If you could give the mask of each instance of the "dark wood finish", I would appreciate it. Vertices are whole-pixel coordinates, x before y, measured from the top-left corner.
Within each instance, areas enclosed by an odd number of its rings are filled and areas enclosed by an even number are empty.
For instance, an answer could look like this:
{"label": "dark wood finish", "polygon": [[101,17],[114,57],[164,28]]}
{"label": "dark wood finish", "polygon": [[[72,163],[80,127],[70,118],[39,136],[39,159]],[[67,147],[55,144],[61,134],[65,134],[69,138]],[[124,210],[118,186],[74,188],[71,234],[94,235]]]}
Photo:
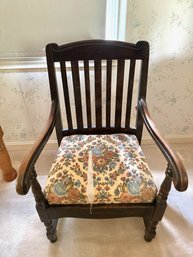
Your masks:
{"label": "dark wood finish", "polygon": [[109,60],[108,58],[107,63],[107,68],[106,85],[106,127],[108,127],[109,129],[111,122],[111,84],[112,78],[111,80],[112,76],[112,60]]}
{"label": "dark wood finish", "polygon": [[124,73],[124,67],[125,61],[121,59],[122,60],[118,60],[117,67],[117,86],[116,97],[115,120],[115,126],[117,127],[121,127],[122,108],[123,91]]}
{"label": "dark wood finish", "polygon": [[[93,40],[89,40],[69,44],[61,46],[54,44],[49,44],[46,49],[52,104],[50,115],[46,127],[23,162],[19,170],[17,185],[17,192],[20,194],[26,194],[31,186],[35,198],[37,211],[41,220],[46,225],[47,235],[48,239],[52,242],[56,242],[56,227],[58,218],[67,217],[94,218],[142,217],[145,225],[145,240],[150,241],[155,237],[157,224],[163,217],[167,204],[166,202],[172,183],[178,191],[182,191],[186,190],[188,183],[187,175],[181,159],[171,148],[163,138],[150,117],[145,100],[146,94],[149,53],[149,46],[147,42],[140,41],[136,44],[115,41]],[[162,152],[168,163],[165,176],[155,199],[152,204],[133,204],[85,205],[49,205],[45,198],[40,185],[37,180],[37,176],[35,170],[35,163],[55,127],[59,144],[63,136],[78,134],[100,134],[123,133],[136,135],[140,143],[141,141],[143,124],[144,122],[150,134]],[[62,75],[65,104],[66,104],[68,128],[63,128],[61,118],[59,99],[55,70],[54,66],[56,62],[60,62]],[[132,95],[135,70],[135,63],[139,59],[141,63],[141,71],[139,76],[137,116],[135,128],[131,128],[130,123]],[[67,79],[65,62],[71,61],[76,115],[77,119],[77,128],[73,127]],[[94,61],[94,79],[96,102],[95,108],[96,114],[96,127],[92,125],[91,108],[90,68],[89,61]],[[102,60],[106,60],[106,126],[102,126],[102,89],[101,66]],[[85,76],[86,102],[82,104],[79,68],[79,61],[83,61],[83,71]],[[127,95],[123,95],[123,85],[125,69],[124,65],[126,60],[130,61],[129,77]],[[112,63],[115,59],[118,63],[116,85],[116,95],[114,96],[111,88],[113,70]],[[111,125],[111,101],[115,98],[115,125]],[[87,126],[83,122],[83,107],[86,103]],[[122,109],[123,97],[126,97],[126,113],[122,113]],[[121,127],[121,116],[125,115],[125,126]]]}
{"label": "dark wood finish", "polygon": [[127,101],[126,112],[125,127],[128,128],[130,123],[131,109],[132,100],[133,86],[134,82],[135,66],[135,62],[136,64],[135,60],[132,59],[130,62],[129,79],[128,84]]}
{"label": "dark wood finish", "polygon": [[[74,94],[78,133],[83,133],[83,113],[83,108],[81,96],[81,91],[79,69],[78,61],[83,61],[83,68],[85,76],[86,100],[88,129],[94,129],[89,133],[94,133],[95,129],[92,125],[90,95],[89,61],[94,61],[94,72],[95,102],[96,126],[98,129],[102,128],[102,66],[102,61],[106,60],[107,63],[106,68],[106,119],[105,123],[107,128],[115,127],[110,125],[111,113],[111,102],[114,98],[116,102],[115,107],[115,126],[118,134],[121,128],[121,121],[123,97],[123,87],[125,67],[125,60],[130,60],[131,64],[130,69],[129,76],[127,104],[126,121],[127,123],[125,127],[130,131],[130,114],[135,67],[135,60],[141,60],[141,70],[139,78],[139,98],[146,96],[147,77],[149,53],[149,47],[148,42],[140,41],[136,44],[132,44],[118,41],[90,40],[88,41],[83,41],[60,46],[55,45],[57,44],[49,44],[46,48],[48,68],[49,78],[51,90],[51,98],[57,102],[59,102],[58,90],[54,65],[55,65],[55,62],[60,62],[62,75],[65,103],[66,105],[68,129],[69,133],[73,132],[75,128],[72,125],[69,95],[67,84],[66,66],[63,64],[69,60],[71,63]],[[116,91],[113,99],[111,87],[112,81],[112,61],[117,59],[117,68]],[[134,134],[135,134],[140,142],[141,140],[143,123],[141,115],[138,109],[136,126]],[[61,132],[62,130],[61,115],[59,112],[56,122],[56,131],[59,144],[62,137]]]}
{"label": "dark wood finish", "polygon": [[147,218],[153,215],[154,210],[154,205],[150,204],[112,204],[104,205],[101,204],[97,205],[62,205],[64,206],[53,205],[49,207],[48,212],[51,217],[59,218],[64,217],[74,217],[78,218],[101,219],[115,218],[126,217],[143,217]]}
{"label": "dark wood finish", "polygon": [[155,211],[150,219],[150,217],[147,218],[143,217],[145,226],[145,235],[144,237],[146,241],[150,241],[155,237],[156,233],[156,227],[159,221],[161,221],[167,206],[167,199],[169,192],[171,188],[172,178],[172,171],[169,165],[168,165],[165,173],[166,175],[160,187],[160,189],[156,199],[156,206]]}
{"label": "dark wood finish", "polygon": [[27,194],[31,185],[31,176],[34,170],[34,167],[37,160],[40,154],[47,142],[52,133],[53,130],[56,123],[56,119],[58,111],[58,107],[57,103],[53,101],[52,104],[49,117],[46,125],[44,129],[39,137],[35,142],[31,150],[26,156],[23,161],[19,169],[18,174],[16,189],[17,193],[23,195]]}
{"label": "dark wood finish", "polygon": [[55,117],[56,119],[56,126],[55,126],[58,143],[59,145],[62,139],[62,131],[61,133],[62,127],[62,120],[60,111],[59,100],[59,96],[57,84],[56,74],[55,69],[52,52],[53,50],[53,49],[57,48],[57,44],[52,44],[48,47],[46,47],[47,62],[48,72],[50,87],[51,98],[53,102],[57,103],[58,107],[58,112],[57,112]]}
{"label": "dark wood finish", "polygon": [[46,234],[49,240],[54,243],[55,242],[57,241],[56,228],[58,220],[59,219],[51,219],[47,211],[47,204],[46,200],[42,191],[42,189],[38,181],[37,180],[37,175],[35,170],[34,168],[31,174],[31,182],[32,192],[33,192],[36,203],[36,208],[39,215],[41,221],[43,222],[46,227],[46,228],[47,233]]}
{"label": "dark wood finish", "polygon": [[82,134],[105,134],[122,133],[135,134],[136,132],[136,130],[134,129],[128,128],[130,129],[122,128],[117,128],[113,127],[107,128],[104,127],[100,128],[85,128],[80,131],[79,129],[75,129],[68,131],[70,130],[63,130],[63,136],[72,135],[81,133]]}
{"label": "dark wood finish", "polygon": [[72,121],[71,109],[70,104],[69,91],[68,86],[67,73],[66,66],[65,62],[61,62],[60,64],[61,66],[61,73],[63,85],[63,89],[65,93],[64,92],[64,97],[66,110],[66,114],[68,126],[68,129],[72,130],[71,129],[73,128]]}
{"label": "dark wood finish", "polygon": [[[146,98],[147,88],[147,84],[148,68],[149,58],[144,58],[141,62],[141,67],[139,83],[138,97],[138,101],[142,98]],[[141,143],[142,132],[143,128],[143,121],[139,108],[137,109],[136,126],[137,133],[136,135],[140,143]],[[146,46],[146,55],[149,56],[149,47]],[[138,44],[142,44],[145,42],[141,42]],[[147,43],[146,41],[145,44]]]}
{"label": "dark wood finish", "polygon": [[152,119],[148,110],[146,102],[144,98],[141,98],[139,102],[139,109],[142,115],[142,117],[147,129],[155,142],[156,143],[166,159],[171,170],[173,183],[177,191],[185,191],[187,188],[188,183],[188,179],[185,168],[181,159],[179,155],[173,151],[171,147],[162,136]]}
{"label": "dark wood finish", "polygon": [[102,78],[101,69],[101,60],[96,60],[94,61],[95,79],[95,102],[96,120],[96,127],[98,128],[102,127],[102,98],[101,81],[101,76]]}
{"label": "dark wood finish", "polygon": [[148,57],[146,51],[148,48],[149,43],[144,41],[140,41],[135,44],[124,42],[117,41],[101,40],[84,40],[86,41],[81,41],[67,44],[60,46],[56,44],[52,44],[48,45],[48,48],[53,49],[53,53],[52,57],[54,62],[66,61],[79,60],[87,60],[85,59],[94,60],[103,60],[110,59],[114,60],[123,59],[140,59],[138,60],[144,59]]}
{"label": "dark wood finish", "polygon": [[91,128],[92,124],[91,111],[91,103],[90,86],[90,81],[89,68],[89,64],[88,60],[84,60],[84,68],[85,84],[86,98],[86,102],[87,118],[87,124],[88,128]]}
{"label": "dark wood finish", "polygon": [[[82,107],[81,96],[80,81],[79,72],[78,61],[72,61],[71,63],[72,71],[72,75],[74,90],[74,95],[76,111],[77,126],[80,130],[81,129],[83,128],[83,124]],[[65,95],[65,92],[64,93]]]}

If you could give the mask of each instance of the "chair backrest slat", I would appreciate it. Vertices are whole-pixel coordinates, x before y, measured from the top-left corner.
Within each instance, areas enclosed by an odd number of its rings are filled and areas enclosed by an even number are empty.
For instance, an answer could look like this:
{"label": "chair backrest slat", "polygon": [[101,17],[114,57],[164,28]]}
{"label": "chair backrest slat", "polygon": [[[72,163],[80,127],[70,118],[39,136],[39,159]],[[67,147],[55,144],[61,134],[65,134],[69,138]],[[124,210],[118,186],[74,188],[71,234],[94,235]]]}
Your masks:
{"label": "chair backrest slat", "polygon": [[115,125],[116,127],[120,127],[121,126],[122,108],[123,89],[124,73],[124,69],[125,61],[123,60],[118,60],[117,67],[117,80],[116,97],[116,101],[115,118]]}
{"label": "chair backrest slat", "polygon": [[112,76],[112,60],[107,60],[107,64],[106,77],[106,125],[109,129],[110,126],[111,120],[111,84],[112,78],[111,80]]}
{"label": "chair backrest slat", "polygon": [[135,71],[135,67],[136,61],[132,59],[130,62],[129,76],[128,85],[127,99],[126,112],[125,127],[128,128],[130,127],[130,123],[131,109],[132,100],[133,92],[134,77]]}
{"label": "chair backrest slat", "polygon": [[101,71],[101,60],[94,60],[94,65],[95,83],[95,102],[96,120],[96,126],[98,127],[102,127],[102,98],[101,81],[102,74]]}
{"label": "chair backrest slat", "polygon": [[91,111],[91,103],[90,88],[90,84],[89,67],[89,62],[88,60],[84,60],[84,73],[85,81],[85,85],[86,103],[87,119],[87,124],[88,128],[91,128],[92,124]]}
{"label": "chair backrest slat", "polygon": [[62,80],[63,84],[64,96],[66,111],[67,121],[69,130],[70,129],[74,128],[73,127],[72,122],[72,118],[70,104],[69,91],[68,86],[67,73],[66,66],[65,62],[61,62],[60,64]]}
{"label": "chair backrest slat", "polygon": [[[61,139],[61,135],[60,131],[62,131],[62,135],[77,133],[103,133],[112,131],[116,133],[128,132],[136,135],[139,141],[141,140],[143,124],[141,115],[138,109],[134,118],[135,113],[131,111],[133,99],[138,89],[138,100],[142,97],[146,98],[147,76],[148,71],[149,49],[149,44],[144,41],[140,41],[135,44],[117,41],[99,40],[86,40],[59,46],[56,44],[51,44],[47,45],[46,50],[47,59],[51,93],[51,98],[59,103],[59,93],[63,93],[57,88],[56,73],[54,66],[58,61],[61,65],[63,89],[66,111],[66,116],[68,128],[64,127],[61,121],[61,112],[57,114],[56,126],[57,138]],[[74,106],[71,106],[74,102],[75,108],[77,128],[76,129],[74,118]],[[138,62],[141,67],[140,74],[136,71]],[[67,62],[71,62],[71,69],[67,66]],[[132,123],[136,118],[136,124]]]}
{"label": "chair backrest slat", "polygon": [[82,127],[83,129],[83,123],[82,106],[80,82],[79,70],[78,61],[75,61],[75,60],[71,62],[72,77],[73,83],[74,94],[75,106],[76,113],[77,127],[81,129]]}

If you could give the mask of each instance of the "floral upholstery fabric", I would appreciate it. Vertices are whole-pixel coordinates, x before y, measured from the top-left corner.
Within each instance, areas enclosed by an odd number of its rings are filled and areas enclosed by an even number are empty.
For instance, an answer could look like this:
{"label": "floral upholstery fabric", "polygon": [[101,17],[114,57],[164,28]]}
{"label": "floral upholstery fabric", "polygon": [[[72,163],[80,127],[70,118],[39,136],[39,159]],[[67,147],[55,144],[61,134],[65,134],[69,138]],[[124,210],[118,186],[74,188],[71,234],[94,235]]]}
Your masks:
{"label": "floral upholstery fabric", "polygon": [[64,137],[59,148],[56,159],[51,168],[45,189],[45,194],[47,199],[50,204],[92,204],[141,203],[149,203],[154,200],[157,190],[140,146],[137,139],[134,135],[117,134],[111,135],[75,135]]}

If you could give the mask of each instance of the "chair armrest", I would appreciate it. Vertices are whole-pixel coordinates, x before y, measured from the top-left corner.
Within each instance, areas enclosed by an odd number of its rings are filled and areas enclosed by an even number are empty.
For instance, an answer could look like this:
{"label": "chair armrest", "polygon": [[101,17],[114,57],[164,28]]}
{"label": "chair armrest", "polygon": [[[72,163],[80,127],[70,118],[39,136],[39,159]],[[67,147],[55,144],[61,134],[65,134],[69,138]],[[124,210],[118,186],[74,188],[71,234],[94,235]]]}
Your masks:
{"label": "chair armrest", "polygon": [[168,162],[168,164],[172,171],[172,175],[173,181],[175,188],[179,191],[184,191],[187,189],[188,183],[188,179],[186,171],[182,161],[180,157],[177,153],[173,151],[169,145],[161,135],[159,131],[151,118],[151,117],[148,110],[146,102],[142,97],[139,101],[139,109],[141,113],[144,122],[148,131],[155,142],[158,146],[161,151]]}
{"label": "chair armrest", "polygon": [[50,113],[45,127],[39,137],[35,142],[31,150],[26,156],[22,162],[18,172],[18,175],[16,189],[17,193],[22,195],[27,194],[31,185],[31,176],[34,170],[34,166],[40,154],[48,140],[52,133],[55,124],[58,107],[57,103],[53,100],[52,103]]}

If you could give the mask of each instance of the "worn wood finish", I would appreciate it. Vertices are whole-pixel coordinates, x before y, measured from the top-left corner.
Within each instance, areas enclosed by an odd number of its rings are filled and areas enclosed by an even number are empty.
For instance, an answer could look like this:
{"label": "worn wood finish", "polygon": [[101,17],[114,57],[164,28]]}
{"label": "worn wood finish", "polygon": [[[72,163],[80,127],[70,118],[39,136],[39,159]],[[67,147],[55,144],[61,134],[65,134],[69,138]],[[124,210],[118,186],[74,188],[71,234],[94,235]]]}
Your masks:
{"label": "worn wood finish", "polygon": [[[31,151],[23,162],[19,170],[17,185],[17,192],[20,194],[26,194],[31,186],[36,202],[36,207],[41,221],[45,224],[48,238],[51,242],[57,241],[56,228],[58,218],[67,217],[94,218],[142,217],[145,225],[145,240],[150,241],[156,236],[156,226],[163,216],[167,205],[167,199],[172,183],[178,191],[182,191],[186,190],[188,184],[188,180],[185,168],[180,158],[165,141],[156,127],[151,118],[145,100],[146,94],[149,52],[149,46],[147,42],[140,41],[136,44],[115,41],[89,40],[69,44],[61,46],[54,44],[49,44],[46,49],[52,104],[50,115],[46,126],[39,138],[35,143]],[[163,182],[153,203],[149,204],[128,204],[88,205],[49,205],[45,198],[40,185],[38,182],[34,166],[42,150],[50,136],[54,127],[56,128],[58,142],[59,144],[63,136],[78,134],[101,134],[124,133],[136,135],[140,143],[141,140],[143,124],[144,122],[150,134],[162,152],[168,164]],[[139,77],[137,115],[135,128],[131,128],[130,123],[132,95],[135,70],[135,64],[138,59],[141,63],[141,69]],[[66,107],[68,128],[63,128],[62,123],[55,69],[55,62],[61,62],[61,67],[64,95]],[[74,91],[75,106],[77,122],[77,128],[73,126],[70,103],[70,99],[65,62],[71,61],[71,68]],[[106,80],[105,84],[106,92],[106,125],[102,126],[102,83],[102,61],[106,60]],[[95,108],[96,116],[96,128],[93,124],[91,112],[91,103],[90,70],[92,67],[94,71]],[[80,66],[80,60],[83,64],[83,72],[84,74],[86,103],[82,103],[81,95]],[[113,96],[112,85],[112,75],[114,67],[112,66],[113,60],[117,60],[116,96]],[[115,125],[111,124],[111,103],[115,98]],[[127,95],[123,95],[123,88],[124,74],[129,75],[128,84]],[[87,124],[83,124],[83,111],[82,107],[86,104]],[[124,96],[126,99],[126,113],[122,113],[122,105]],[[129,73],[125,68],[125,61],[130,60],[130,64]],[[125,114],[125,126],[122,127],[121,118]],[[89,60],[94,61],[94,68],[89,65]]]}

